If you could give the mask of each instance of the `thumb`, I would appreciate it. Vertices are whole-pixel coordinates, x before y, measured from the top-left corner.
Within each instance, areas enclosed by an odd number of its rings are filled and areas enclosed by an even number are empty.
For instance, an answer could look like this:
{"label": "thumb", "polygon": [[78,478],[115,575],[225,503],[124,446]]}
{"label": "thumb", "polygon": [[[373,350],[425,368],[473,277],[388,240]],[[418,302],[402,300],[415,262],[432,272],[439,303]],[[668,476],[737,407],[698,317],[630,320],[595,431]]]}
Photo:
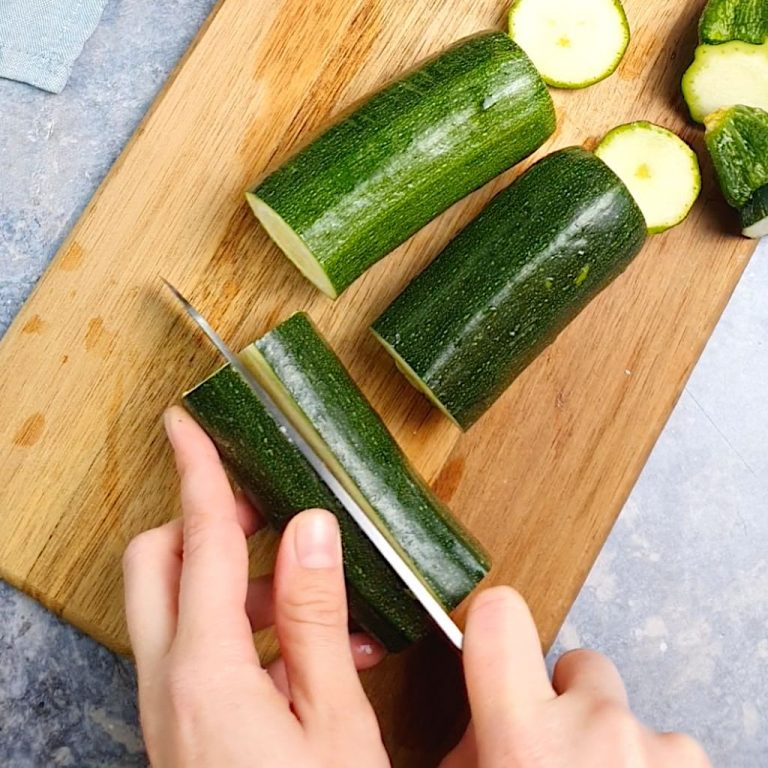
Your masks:
{"label": "thumb", "polygon": [[282,538],[275,571],[275,624],[284,660],[294,708],[301,721],[309,728],[314,724],[323,728],[361,707],[369,707],[357,675],[350,647],[340,531],[336,518],[329,511],[309,510],[299,514],[289,523]]}

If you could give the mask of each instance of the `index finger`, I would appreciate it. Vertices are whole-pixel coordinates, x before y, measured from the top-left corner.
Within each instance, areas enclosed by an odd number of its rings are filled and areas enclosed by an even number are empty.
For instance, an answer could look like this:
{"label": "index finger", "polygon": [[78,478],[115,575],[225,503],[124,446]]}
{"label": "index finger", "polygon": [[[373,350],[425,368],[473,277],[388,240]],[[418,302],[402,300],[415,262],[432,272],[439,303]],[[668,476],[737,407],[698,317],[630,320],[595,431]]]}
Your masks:
{"label": "index finger", "polygon": [[517,592],[507,587],[495,587],[479,594],[472,603],[468,613],[464,644],[464,667],[469,698],[478,744],[488,743],[493,739],[485,736],[505,731],[510,719],[526,713],[542,703],[554,699],[556,695],[549,681],[538,634],[527,604]]}
{"label": "index finger", "polygon": [[212,441],[185,410],[174,406],[165,413],[165,425],[175,453],[180,480],[183,517],[183,557],[179,596],[178,636],[186,645],[199,645],[208,650],[222,646],[221,640],[227,639],[226,646],[250,654],[255,654],[250,626],[245,607],[248,583],[248,556],[245,531],[239,521],[235,496]]}

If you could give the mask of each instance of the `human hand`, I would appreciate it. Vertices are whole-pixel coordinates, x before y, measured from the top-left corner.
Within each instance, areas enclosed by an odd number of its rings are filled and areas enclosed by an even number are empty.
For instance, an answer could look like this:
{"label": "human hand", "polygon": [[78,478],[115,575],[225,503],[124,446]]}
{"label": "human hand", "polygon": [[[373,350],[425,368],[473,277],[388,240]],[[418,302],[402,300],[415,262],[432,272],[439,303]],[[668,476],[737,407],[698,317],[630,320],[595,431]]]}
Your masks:
{"label": "human hand", "polygon": [[[349,637],[339,529],[332,514],[317,509],[299,514],[288,526],[281,540],[274,577],[249,582],[246,538],[261,526],[258,515],[243,498],[234,495],[212,442],[183,409],[175,407],[165,415],[166,429],[174,449],[181,482],[182,518],[139,535],[129,544],[124,556],[126,615],[138,671],[140,715],[147,748],[153,768],[185,767],[334,768],[359,767],[362,754],[367,768],[389,766],[375,717],[355,671],[378,662],[384,651],[363,634]],[[252,631],[275,624],[283,657],[264,670],[254,647]]]}
{"label": "human hand", "polygon": [[466,626],[463,662],[473,721],[459,745],[443,762],[440,768],[707,768],[710,764],[701,747],[692,739],[679,733],[656,733],[644,727],[629,711],[625,688],[615,666],[601,654],[584,650],[567,653],[557,663],[550,684],[534,622],[524,600],[510,588],[500,587],[481,592],[470,606]]}

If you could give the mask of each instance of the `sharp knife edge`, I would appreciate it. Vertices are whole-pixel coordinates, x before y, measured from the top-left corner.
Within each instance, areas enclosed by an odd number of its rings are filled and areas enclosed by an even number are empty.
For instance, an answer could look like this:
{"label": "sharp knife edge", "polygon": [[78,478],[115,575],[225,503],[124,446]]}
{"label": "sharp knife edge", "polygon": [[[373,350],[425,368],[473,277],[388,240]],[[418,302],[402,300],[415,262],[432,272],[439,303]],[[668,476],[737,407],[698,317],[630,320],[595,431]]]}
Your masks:
{"label": "sharp knife edge", "polygon": [[165,279],[161,278],[171,292],[181,304],[188,315],[204,333],[234,370],[243,378],[288,439],[292,442],[359,527],[412,593],[438,627],[458,650],[462,650],[463,634],[442,606],[332,473],[321,458],[297,430],[263,387],[245,366],[237,355],[230,349],[204,317],[194,308],[178,290]]}

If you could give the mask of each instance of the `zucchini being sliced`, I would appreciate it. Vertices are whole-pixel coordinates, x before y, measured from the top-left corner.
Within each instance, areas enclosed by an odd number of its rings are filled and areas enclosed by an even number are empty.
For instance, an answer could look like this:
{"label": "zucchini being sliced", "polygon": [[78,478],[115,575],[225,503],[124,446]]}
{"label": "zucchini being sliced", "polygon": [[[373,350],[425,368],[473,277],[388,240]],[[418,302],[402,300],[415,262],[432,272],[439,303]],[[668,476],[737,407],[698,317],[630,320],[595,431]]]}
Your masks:
{"label": "zucchini being sliced", "polygon": [[682,84],[683,93],[693,119],[702,124],[707,116],[722,108],[740,104],[768,110],[768,42],[758,45],[735,41],[717,45],[701,45],[697,47],[694,61],[683,77]]}
{"label": "zucchini being sliced", "polygon": [[378,91],[275,170],[246,194],[251,206],[270,236],[311,282],[333,299],[361,274],[449,206],[538,149],[555,129],[555,114],[552,100],[536,69],[522,50],[503,32],[485,32],[463,40]]}
{"label": "zucchini being sliced", "polygon": [[499,194],[387,308],[371,327],[374,334],[418,386],[463,430],[471,426],[511,383],[599,291],[621,273],[639,251],[647,235],[644,217],[624,184],[603,161],[581,148],[568,148],[545,157]]}
{"label": "zucchini being sliced", "polygon": [[699,33],[700,41],[706,44],[720,44],[736,40],[759,45],[768,39],[768,2],[764,0],[709,0],[700,19]]}
{"label": "zucchini being sliced", "polygon": [[602,140],[595,152],[625,183],[644,215],[650,234],[659,233],[675,226],[685,219],[696,201],[701,190],[701,176],[697,156],[690,147],[671,131],[648,122],[641,121],[620,126],[610,131]]}
{"label": "zucchini being sliced", "polygon": [[737,106],[720,110],[707,117],[705,141],[722,191],[729,205],[740,209],[758,189],[768,183],[768,112],[759,109],[743,106]]}
{"label": "zucchini being sliced", "polygon": [[[295,426],[325,459],[332,471],[445,607],[452,610],[486,574],[489,562],[477,543],[463,530],[415,472],[384,425],[305,314],[297,313],[241,353],[242,362],[291,416]],[[336,513],[341,525],[351,616],[390,650],[398,650],[425,635],[431,626],[422,608],[259,403],[247,384],[227,365],[183,396],[184,404],[213,439],[226,466],[272,524],[280,530],[294,514],[308,507],[325,507]]]}
{"label": "zucchini being sliced", "polygon": [[515,0],[509,12],[509,34],[529,55],[546,82],[555,87],[572,89],[583,88],[605,79],[617,69],[630,41],[629,25],[620,0]]}
{"label": "zucchini being sliced", "polygon": [[764,237],[768,235],[768,185],[765,185],[756,191],[747,202],[741,210],[742,231],[745,237],[757,239]]}

